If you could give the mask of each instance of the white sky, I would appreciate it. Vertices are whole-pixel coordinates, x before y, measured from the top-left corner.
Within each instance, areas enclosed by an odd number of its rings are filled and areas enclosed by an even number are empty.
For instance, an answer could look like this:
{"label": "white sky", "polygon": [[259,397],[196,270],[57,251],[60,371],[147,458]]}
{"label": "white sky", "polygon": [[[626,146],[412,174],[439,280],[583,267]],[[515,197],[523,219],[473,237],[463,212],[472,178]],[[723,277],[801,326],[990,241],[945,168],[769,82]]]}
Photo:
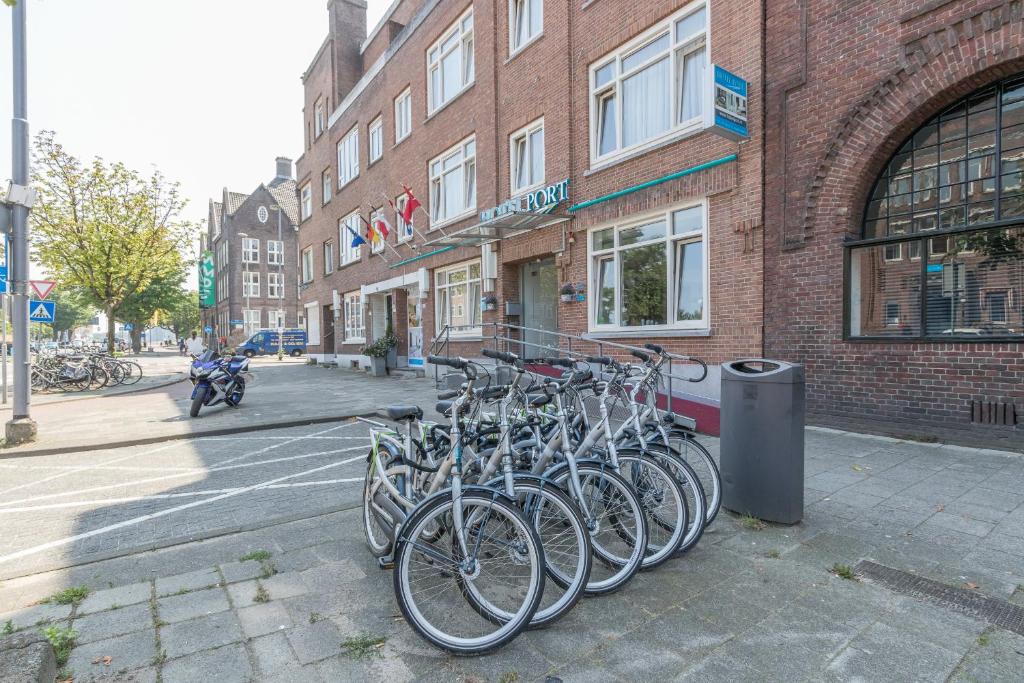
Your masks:
{"label": "white sky", "polygon": [[[184,215],[191,220],[206,219],[208,199],[219,196],[223,187],[246,193],[273,177],[275,156],[298,157],[302,151],[302,88],[299,78],[327,34],[327,0],[20,0],[28,3],[29,120],[32,134],[44,128],[56,131],[58,141],[79,158],[99,156],[148,173],[154,165],[170,180],[180,181],[183,195],[190,201]],[[0,180],[10,177],[11,61],[10,9],[0,3]],[[372,29],[389,4],[388,0],[368,0],[368,29]]]}

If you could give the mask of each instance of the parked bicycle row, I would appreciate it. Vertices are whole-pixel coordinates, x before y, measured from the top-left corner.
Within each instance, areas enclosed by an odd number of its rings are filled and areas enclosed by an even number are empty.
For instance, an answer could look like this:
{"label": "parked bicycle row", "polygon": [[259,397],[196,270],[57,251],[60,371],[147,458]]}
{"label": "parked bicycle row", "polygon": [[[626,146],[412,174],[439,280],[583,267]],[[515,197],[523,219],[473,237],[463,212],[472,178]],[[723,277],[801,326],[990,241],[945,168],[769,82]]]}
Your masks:
{"label": "parked bicycle row", "polygon": [[[717,515],[722,497],[717,464],[691,431],[657,408],[657,392],[667,379],[663,368],[670,357],[661,347],[648,343],[651,354],[634,349],[635,365],[606,357],[522,359],[511,353],[483,349],[483,355],[504,364],[492,368],[460,358],[429,357],[428,361],[463,372],[462,387],[440,394],[436,410],[448,419],[448,425],[425,421],[418,405],[388,406],[388,417],[404,426],[397,429],[369,419],[371,444],[363,495],[363,521],[368,546],[382,568],[393,568],[394,591],[403,616],[417,633],[437,647],[458,655],[482,654],[508,643],[524,629],[550,625],[569,612],[581,597],[602,595],[623,588],[638,571],[652,569],[693,548]],[[611,414],[619,409],[626,419],[613,421]]]}
{"label": "parked bicycle row", "polygon": [[99,353],[90,353],[74,355],[55,354],[51,355],[39,354],[34,357],[31,370],[31,384],[33,391],[47,391],[56,392],[83,391],[121,385],[133,385],[143,377],[142,367],[136,362]]}

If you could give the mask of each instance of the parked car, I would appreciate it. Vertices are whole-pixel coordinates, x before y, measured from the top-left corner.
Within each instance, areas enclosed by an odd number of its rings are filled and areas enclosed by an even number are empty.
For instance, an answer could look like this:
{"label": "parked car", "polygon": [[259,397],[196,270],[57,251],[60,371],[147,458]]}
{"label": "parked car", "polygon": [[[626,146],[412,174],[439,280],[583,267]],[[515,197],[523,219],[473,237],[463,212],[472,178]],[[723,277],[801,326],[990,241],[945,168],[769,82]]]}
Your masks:
{"label": "parked car", "polygon": [[281,346],[286,354],[295,357],[299,356],[306,352],[307,338],[305,329],[296,328],[283,330],[283,345],[280,340],[280,336],[277,330],[263,330],[255,334],[235,349],[236,353],[250,357],[268,354],[276,354]]}

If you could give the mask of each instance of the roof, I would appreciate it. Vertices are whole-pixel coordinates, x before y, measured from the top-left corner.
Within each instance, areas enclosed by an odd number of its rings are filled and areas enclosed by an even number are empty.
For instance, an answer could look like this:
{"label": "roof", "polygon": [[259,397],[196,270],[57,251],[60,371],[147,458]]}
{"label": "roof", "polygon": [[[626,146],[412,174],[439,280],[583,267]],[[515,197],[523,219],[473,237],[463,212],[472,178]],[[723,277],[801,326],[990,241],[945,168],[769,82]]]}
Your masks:
{"label": "roof", "polygon": [[267,189],[281,208],[282,208],[294,227],[299,224],[299,205],[297,193],[297,184],[293,179],[275,178],[275,180],[266,185]]}
{"label": "roof", "polygon": [[225,189],[224,194],[224,198],[226,202],[226,211],[227,215],[232,216],[246,199],[248,198],[248,194],[229,191]]}

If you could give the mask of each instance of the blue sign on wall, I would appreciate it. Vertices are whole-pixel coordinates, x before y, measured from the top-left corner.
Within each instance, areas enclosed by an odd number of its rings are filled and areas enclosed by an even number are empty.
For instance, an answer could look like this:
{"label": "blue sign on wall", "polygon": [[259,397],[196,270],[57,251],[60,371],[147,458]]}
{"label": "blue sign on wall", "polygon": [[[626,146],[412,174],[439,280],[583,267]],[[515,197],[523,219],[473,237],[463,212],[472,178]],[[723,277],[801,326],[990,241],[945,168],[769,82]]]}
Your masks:
{"label": "blue sign on wall", "polygon": [[38,301],[32,300],[29,304],[29,316],[30,322],[53,323],[55,318],[55,302],[49,301]]}
{"label": "blue sign on wall", "polygon": [[741,140],[749,137],[747,101],[748,93],[748,83],[738,76],[717,65],[711,65],[713,77],[706,86],[704,109],[704,127],[732,140]]}
{"label": "blue sign on wall", "polygon": [[927,264],[927,273],[941,273],[943,269],[942,264]]}

